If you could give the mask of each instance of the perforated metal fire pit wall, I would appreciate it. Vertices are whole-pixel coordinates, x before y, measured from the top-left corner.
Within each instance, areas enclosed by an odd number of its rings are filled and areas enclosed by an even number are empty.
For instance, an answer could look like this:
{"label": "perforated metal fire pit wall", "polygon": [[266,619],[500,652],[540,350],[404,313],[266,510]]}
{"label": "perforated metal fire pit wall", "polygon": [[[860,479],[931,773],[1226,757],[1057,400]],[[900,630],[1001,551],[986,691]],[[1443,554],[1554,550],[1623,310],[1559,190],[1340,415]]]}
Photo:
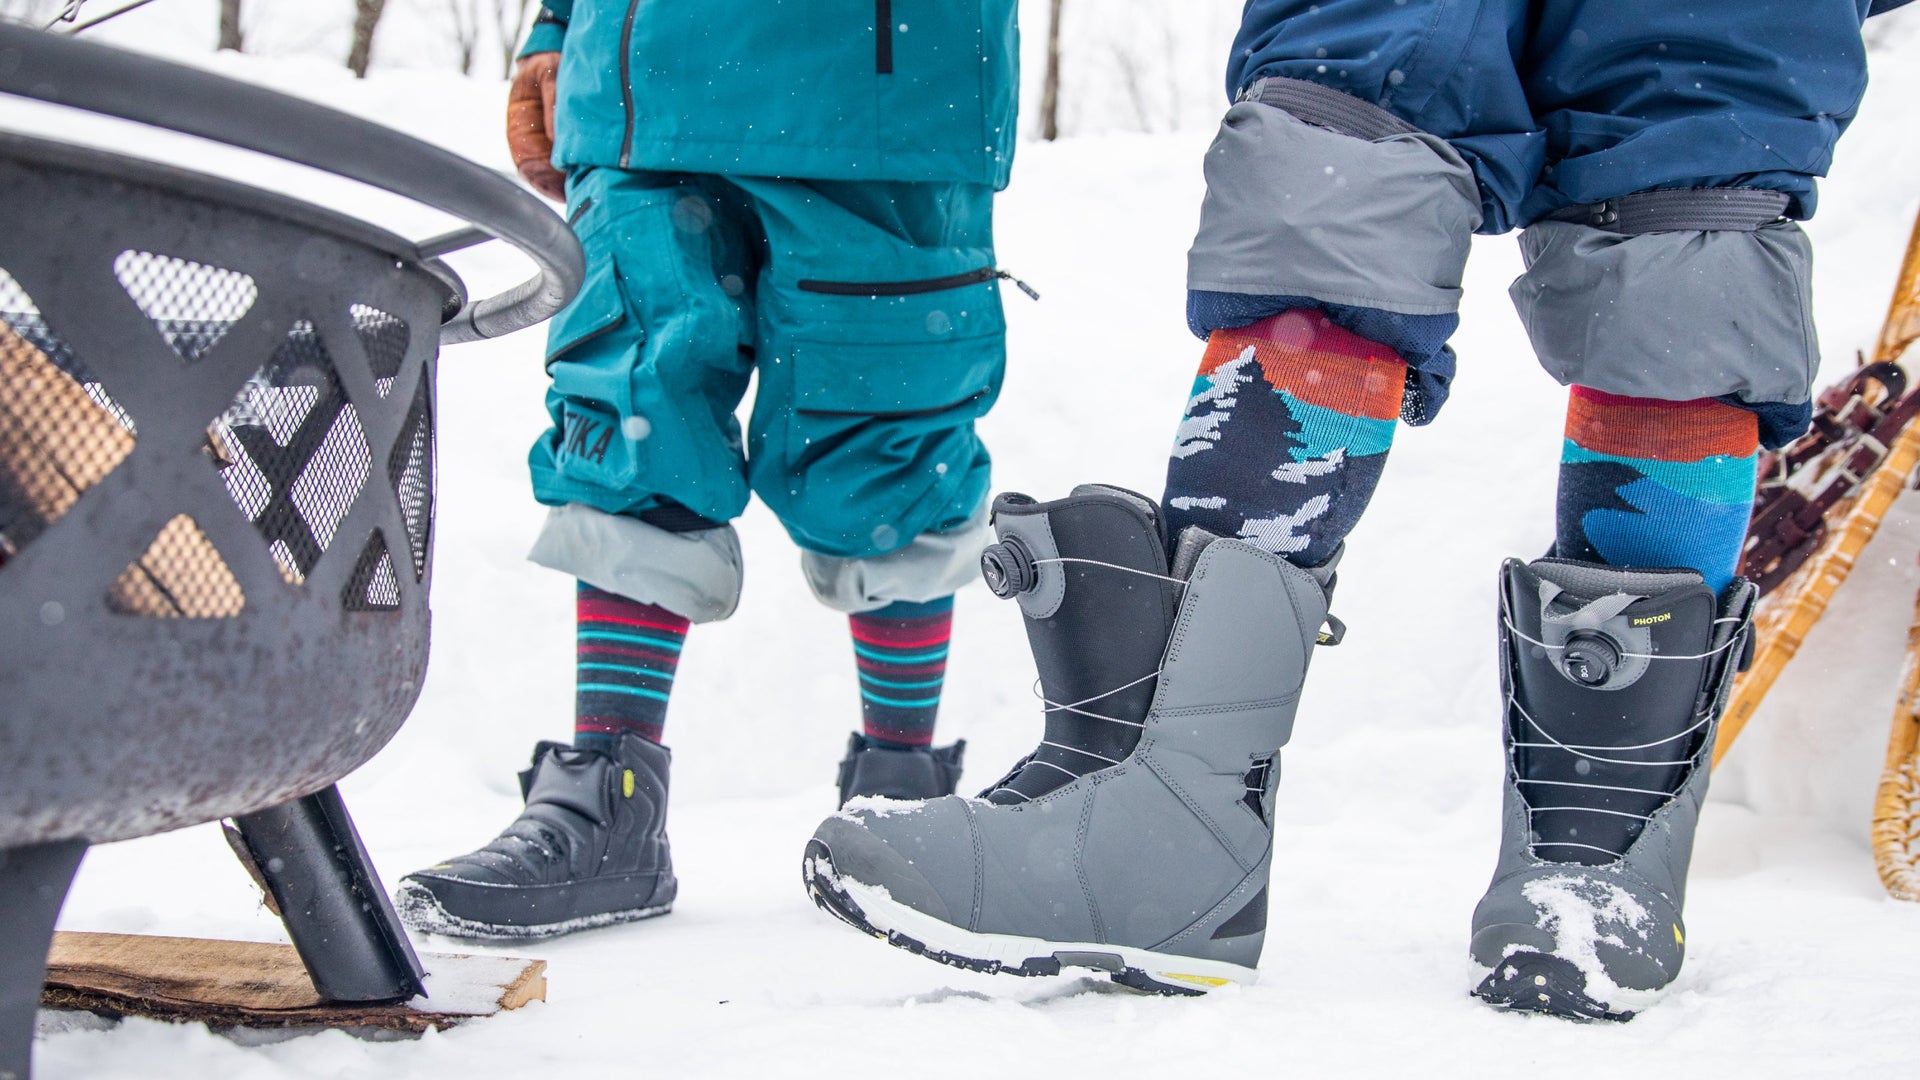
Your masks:
{"label": "perforated metal fire pit wall", "polygon": [[102,843],[270,806],[327,785],[365,760],[399,728],[417,695],[427,656],[433,483],[433,375],[439,323],[462,302],[455,281],[395,256],[409,245],[359,224],[230,186],[197,181],[118,158],[15,137],[0,144],[0,448],[0,848],[76,837]]}
{"label": "perforated metal fire pit wall", "polygon": [[[0,133],[0,1080],[24,1077],[49,938],[66,888],[86,846],[230,816],[322,998],[354,1002],[403,1000],[422,991],[422,974],[333,783],[385,745],[417,699],[427,657],[434,493],[434,379],[438,345],[500,335],[545,319],[571,299],[584,273],[580,248],[557,215],[511,181],[437,148],[331,110],[178,65],[0,23],[0,92],[210,138],[359,180],[443,210],[476,226],[417,243],[292,198],[108,152]],[[493,237],[514,242],[539,271],[521,286],[473,303],[437,256]]]}
{"label": "perforated metal fire pit wall", "polygon": [[[0,24],[0,90],[231,143],[386,188],[473,222],[480,228],[421,244],[280,195],[110,153],[0,136],[0,849],[69,838],[99,843],[262,808],[323,787],[365,760],[391,737],[417,696],[426,658],[432,537],[434,368],[438,343],[494,336],[544,319],[570,299],[582,275],[580,249],[557,215],[515,184],[457,156],[329,109],[124,51]],[[436,255],[491,236],[512,240],[541,271],[518,289],[471,304]]]}

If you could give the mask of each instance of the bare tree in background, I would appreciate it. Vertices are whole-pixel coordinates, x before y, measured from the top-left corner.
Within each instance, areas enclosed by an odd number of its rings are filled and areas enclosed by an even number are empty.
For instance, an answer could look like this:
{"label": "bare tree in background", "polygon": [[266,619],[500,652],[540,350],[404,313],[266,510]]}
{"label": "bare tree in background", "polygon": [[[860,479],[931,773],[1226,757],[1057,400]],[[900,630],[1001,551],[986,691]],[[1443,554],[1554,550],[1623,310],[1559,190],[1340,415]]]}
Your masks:
{"label": "bare tree in background", "polygon": [[241,25],[241,0],[221,0],[217,49],[222,50],[243,51],[243,35]]}
{"label": "bare tree in background", "polygon": [[458,51],[460,72],[464,75],[471,75],[474,56],[479,43],[480,20],[478,7],[481,0],[445,0],[444,7],[450,20],[454,42]]}
{"label": "bare tree in background", "polygon": [[511,76],[521,39],[537,4],[537,0],[492,0],[498,44],[501,51],[503,77]]}
{"label": "bare tree in background", "polygon": [[1059,44],[1063,0],[1051,0],[1046,53],[1046,63],[1040,108],[1043,140],[1054,141],[1059,137],[1058,112],[1060,83],[1059,60]]}
{"label": "bare tree in background", "polygon": [[386,0],[354,0],[355,10],[351,44],[347,65],[357,77],[364,78],[369,64],[375,33],[385,10]]}

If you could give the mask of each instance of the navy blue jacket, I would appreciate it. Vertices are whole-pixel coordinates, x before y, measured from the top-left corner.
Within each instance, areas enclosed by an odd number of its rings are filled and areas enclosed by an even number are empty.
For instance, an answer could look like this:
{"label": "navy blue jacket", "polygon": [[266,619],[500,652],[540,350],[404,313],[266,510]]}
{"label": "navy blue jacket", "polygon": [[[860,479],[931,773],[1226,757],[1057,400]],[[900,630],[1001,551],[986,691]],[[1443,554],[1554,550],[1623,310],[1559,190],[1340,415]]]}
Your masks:
{"label": "navy blue jacket", "polygon": [[1249,0],[1226,72],[1230,97],[1261,76],[1277,75],[1319,82],[1381,105],[1413,125],[1449,140],[1474,169],[1482,190],[1485,233],[1503,232],[1565,207],[1660,187],[1747,186],[1787,192],[1795,218],[1812,215],[1815,177],[1826,173],[1837,138],[1854,114],[1867,80],[1860,21],[1906,0],[1477,0]]}

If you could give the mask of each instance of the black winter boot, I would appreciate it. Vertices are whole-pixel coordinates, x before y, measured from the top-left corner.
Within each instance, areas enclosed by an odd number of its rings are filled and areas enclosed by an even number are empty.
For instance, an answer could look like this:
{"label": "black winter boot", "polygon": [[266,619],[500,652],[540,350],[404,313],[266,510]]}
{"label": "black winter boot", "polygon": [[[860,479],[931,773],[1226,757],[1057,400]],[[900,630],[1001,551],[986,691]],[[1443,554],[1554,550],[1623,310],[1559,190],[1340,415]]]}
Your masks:
{"label": "black winter boot", "polygon": [[630,733],[616,739],[611,754],[545,741],[536,747],[531,768],[519,775],[527,804],[519,817],[491,843],[476,851],[404,877],[394,901],[404,923],[418,931],[487,940],[543,938],[668,913],[677,890],[665,828],[670,751]]}
{"label": "black winter boot", "polygon": [[906,749],[888,745],[856,731],[850,736],[846,758],[839,764],[838,777],[840,806],[857,797],[879,797],[898,800],[924,800],[953,794],[961,771],[966,740],[959,740],[947,747]]}

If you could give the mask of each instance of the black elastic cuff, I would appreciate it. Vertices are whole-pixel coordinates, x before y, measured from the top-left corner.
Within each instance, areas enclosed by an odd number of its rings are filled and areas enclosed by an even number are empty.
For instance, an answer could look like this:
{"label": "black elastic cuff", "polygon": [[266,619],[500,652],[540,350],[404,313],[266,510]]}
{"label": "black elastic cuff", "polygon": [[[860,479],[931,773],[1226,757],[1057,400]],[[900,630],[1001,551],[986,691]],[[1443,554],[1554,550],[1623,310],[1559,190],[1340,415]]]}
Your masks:
{"label": "black elastic cuff", "polygon": [[707,519],[681,504],[663,497],[657,505],[641,511],[637,516],[643,522],[671,533],[687,533],[707,530],[721,527],[725,523]]}

